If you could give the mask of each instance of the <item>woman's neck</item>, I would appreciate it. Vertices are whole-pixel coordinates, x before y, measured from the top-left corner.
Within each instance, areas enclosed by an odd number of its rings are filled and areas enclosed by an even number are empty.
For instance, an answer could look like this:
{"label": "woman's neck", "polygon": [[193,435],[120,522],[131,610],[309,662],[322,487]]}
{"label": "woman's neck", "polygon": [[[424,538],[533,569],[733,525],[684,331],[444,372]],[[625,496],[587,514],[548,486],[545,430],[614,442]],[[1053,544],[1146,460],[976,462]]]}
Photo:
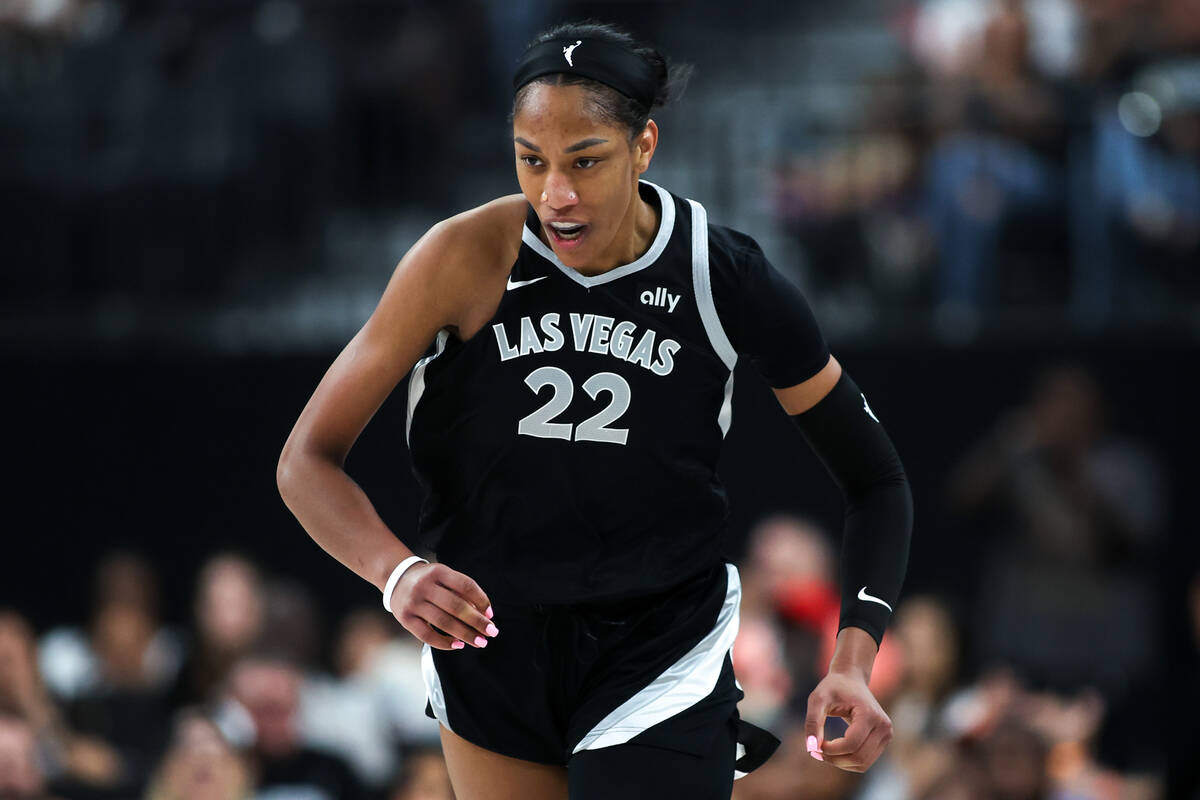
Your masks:
{"label": "woman's neck", "polygon": [[656,235],[660,221],[660,212],[653,204],[646,201],[642,196],[639,182],[635,187],[633,200],[608,252],[601,259],[604,266],[599,268],[591,267],[576,270],[587,277],[593,277],[638,260],[649,249]]}

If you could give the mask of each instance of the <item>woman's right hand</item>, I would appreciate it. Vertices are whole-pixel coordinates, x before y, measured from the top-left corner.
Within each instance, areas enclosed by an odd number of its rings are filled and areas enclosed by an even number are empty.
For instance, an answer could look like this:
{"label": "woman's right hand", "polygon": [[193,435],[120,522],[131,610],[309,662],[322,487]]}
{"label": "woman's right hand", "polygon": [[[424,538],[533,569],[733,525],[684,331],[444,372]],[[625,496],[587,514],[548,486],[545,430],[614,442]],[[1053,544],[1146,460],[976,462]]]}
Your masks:
{"label": "woman's right hand", "polygon": [[407,569],[393,591],[391,602],[394,616],[401,625],[419,640],[437,649],[446,650],[463,649],[466,645],[481,648],[486,646],[488,639],[497,635],[499,631],[491,620],[492,608],[487,596],[473,579],[442,564],[419,563]]}

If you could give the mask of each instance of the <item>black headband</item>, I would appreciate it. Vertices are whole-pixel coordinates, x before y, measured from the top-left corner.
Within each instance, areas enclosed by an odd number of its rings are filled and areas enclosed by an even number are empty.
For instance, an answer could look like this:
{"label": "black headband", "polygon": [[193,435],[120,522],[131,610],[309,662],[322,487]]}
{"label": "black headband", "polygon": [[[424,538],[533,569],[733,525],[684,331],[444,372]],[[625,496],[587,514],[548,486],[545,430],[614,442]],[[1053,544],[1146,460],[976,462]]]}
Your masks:
{"label": "black headband", "polygon": [[528,82],[543,75],[561,73],[585,77],[612,87],[622,94],[638,101],[648,108],[652,106],[657,88],[657,80],[652,67],[641,57],[620,45],[598,39],[556,39],[536,45],[528,49],[519,62],[513,80],[514,90],[518,90]]}

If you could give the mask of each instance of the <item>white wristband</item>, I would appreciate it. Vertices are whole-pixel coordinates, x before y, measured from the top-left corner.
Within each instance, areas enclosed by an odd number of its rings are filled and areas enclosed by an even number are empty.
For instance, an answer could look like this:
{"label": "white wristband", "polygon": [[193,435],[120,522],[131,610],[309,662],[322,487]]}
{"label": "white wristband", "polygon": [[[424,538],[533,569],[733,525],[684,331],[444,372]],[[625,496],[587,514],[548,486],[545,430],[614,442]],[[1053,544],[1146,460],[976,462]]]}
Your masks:
{"label": "white wristband", "polygon": [[390,613],[392,613],[391,602],[391,596],[402,575],[411,567],[418,562],[429,563],[426,559],[415,555],[407,558],[400,562],[393,570],[386,583],[383,593],[383,606]]}

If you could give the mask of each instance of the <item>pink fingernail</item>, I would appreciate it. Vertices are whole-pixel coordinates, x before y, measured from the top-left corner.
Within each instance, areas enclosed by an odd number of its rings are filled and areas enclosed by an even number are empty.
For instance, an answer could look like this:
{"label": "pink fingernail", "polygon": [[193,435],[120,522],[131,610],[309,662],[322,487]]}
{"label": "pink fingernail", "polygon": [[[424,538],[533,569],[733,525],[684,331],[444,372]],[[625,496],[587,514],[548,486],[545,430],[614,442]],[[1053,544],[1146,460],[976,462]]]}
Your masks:
{"label": "pink fingernail", "polygon": [[486,647],[487,641],[484,637],[480,636],[476,636],[474,640],[474,644],[478,647]]}
{"label": "pink fingernail", "polygon": [[486,629],[487,635],[495,637],[498,633],[498,628],[493,624],[489,623]]}
{"label": "pink fingernail", "polygon": [[813,752],[818,750],[819,748],[817,737],[814,735],[809,735],[806,740],[806,748],[809,753]]}
{"label": "pink fingernail", "polygon": [[818,761],[823,762],[823,756],[820,752],[816,751],[809,751],[809,755]]}
{"label": "pink fingernail", "polygon": [[466,643],[457,640],[452,643],[451,648],[455,650],[464,648]]}
{"label": "pink fingernail", "polygon": [[490,619],[493,617],[493,610],[491,606],[489,606],[484,614]]}

